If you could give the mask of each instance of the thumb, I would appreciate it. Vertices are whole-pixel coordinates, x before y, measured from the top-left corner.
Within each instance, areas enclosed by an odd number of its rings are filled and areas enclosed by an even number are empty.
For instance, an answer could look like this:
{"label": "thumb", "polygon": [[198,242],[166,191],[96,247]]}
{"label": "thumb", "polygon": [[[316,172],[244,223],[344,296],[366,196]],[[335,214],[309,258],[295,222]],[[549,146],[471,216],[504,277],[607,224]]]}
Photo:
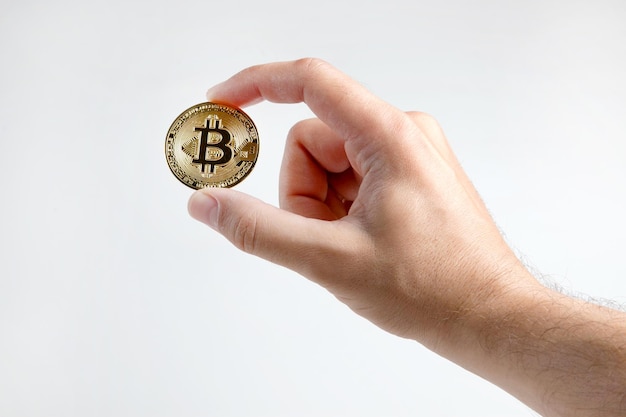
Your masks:
{"label": "thumb", "polygon": [[317,281],[315,277],[322,277],[329,271],[324,271],[329,256],[335,257],[341,250],[342,232],[336,229],[341,226],[333,222],[307,218],[272,206],[250,196],[230,189],[207,188],[196,191],[191,197],[188,204],[188,211],[192,217],[216,230],[241,250],[289,268]]}

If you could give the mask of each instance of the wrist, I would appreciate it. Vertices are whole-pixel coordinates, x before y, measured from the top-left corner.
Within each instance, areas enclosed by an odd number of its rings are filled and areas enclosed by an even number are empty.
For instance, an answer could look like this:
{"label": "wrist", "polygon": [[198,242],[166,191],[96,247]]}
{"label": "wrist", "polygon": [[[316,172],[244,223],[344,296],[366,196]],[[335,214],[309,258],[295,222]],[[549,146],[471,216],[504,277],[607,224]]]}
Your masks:
{"label": "wrist", "polygon": [[523,317],[529,301],[534,299],[535,295],[548,290],[539,283],[517,259],[501,263],[499,268],[484,269],[476,272],[466,280],[473,288],[465,288],[457,306],[452,305],[438,320],[435,326],[431,347],[426,340],[425,345],[438,353],[471,370],[477,372],[486,355],[498,354],[500,338],[507,332],[507,326],[514,326],[510,321]]}
{"label": "wrist", "polygon": [[464,367],[501,387],[543,415],[558,416],[598,416],[621,415],[624,411],[622,402],[626,377],[623,366],[626,361],[626,320],[623,313],[569,297],[542,286],[525,270],[509,275],[509,283],[496,289],[483,303],[458,321],[459,328],[455,348],[450,348],[451,359]]}

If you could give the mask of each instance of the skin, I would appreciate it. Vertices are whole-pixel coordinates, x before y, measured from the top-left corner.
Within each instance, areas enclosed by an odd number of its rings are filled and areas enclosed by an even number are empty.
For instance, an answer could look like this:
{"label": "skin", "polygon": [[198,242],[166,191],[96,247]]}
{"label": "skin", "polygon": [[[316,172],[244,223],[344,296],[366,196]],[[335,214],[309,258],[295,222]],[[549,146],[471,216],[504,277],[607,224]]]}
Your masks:
{"label": "skin", "polygon": [[322,286],[357,313],[390,333],[414,340],[506,390],[544,416],[626,416],[626,314],[568,297],[539,285],[506,244],[480,198],[458,162],[436,120],[422,112],[405,113],[388,104],[324,61],[313,58],[249,67],[208,91],[207,99],[243,107],[264,100],[283,103],[305,102],[318,118],[298,122],[288,134],[280,178],[280,209],[231,189],[202,189],[191,196],[188,207],[190,215],[221,233],[241,250],[292,269]]}

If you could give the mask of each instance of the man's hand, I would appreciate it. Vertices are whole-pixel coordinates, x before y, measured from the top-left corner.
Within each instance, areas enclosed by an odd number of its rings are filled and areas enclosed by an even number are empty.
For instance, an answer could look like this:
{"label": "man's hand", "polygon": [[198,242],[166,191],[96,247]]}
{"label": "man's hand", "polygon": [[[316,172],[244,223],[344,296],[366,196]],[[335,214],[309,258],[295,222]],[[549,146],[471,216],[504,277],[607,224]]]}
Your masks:
{"label": "man's hand", "polygon": [[[479,299],[504,289],[498,277],[512,269],[521,269],[517,260],[503,241],[480,199],[456,160],[436,122],[428,116],[420,113],[407,114],[387,104],[326,63],[318,60],[302,60],[296,62],[272,64],[247,69],[208,92],[209,99],[244,106],[262,99],[286,103],[305,101],[319,118],[298,123],[288,134],[280,180],[280,210],[230,190],[206,189],[194,195],[189,206],[192,215],[211,224],[241,249],[293,269],[325,287],[354,310],[391,333],[437,344],[441,328],[454,323],[454,317],[474,308]],[[206,210],[209,202],[216,204],[214,210]],[[535,283],[522,274],[522,281]]]}
{"label": "man's hand", "polygon": [[[280,210],[234,190],[206,189],[196,192],[189,201],[190,215],[219,231],[240,249],[292,269],[323,286],[353,310],[391,333],[413,339],[503,387],[537,410],[554,415],[606,415],[610,414],[574,414],[583,386],[566,386],[553,395],[547,393],[570,372],[580,372],[589,362],[566,364],[556,348],[566,334],[553,330],[558,324],[580,326],[592,319],[579,311],[593,309],[593,320],[611,319],[622,327],[609,327],[620,336],[618,347],[611,338],[612,362],[622,361],[618,379],[607,379],[601,384],[624,383],[626,334],[623,317],[587,305],[581,306],[540,286],[506,245],[479,196],[456,159],[436,121],[424,113],[404,113],[369,93],[360,85],[322,60],[309,59],[250,67],[208,91],[207,99],[244,107],[262,100],[284,103],[305,102],[318,118],[297,123],[288,134],[280,180]],[[618,409],[626,414],[626,404],[616,403],[619,396],[623,401],[626,389],[612,396],[613,416]],[[533,359],[523,350],[542,349]],[[549,369],[554,360],[564,366],[553,372]],[[554,337],[547,348],[542,337]],[[572,323],[562,323],[567,316]]]}

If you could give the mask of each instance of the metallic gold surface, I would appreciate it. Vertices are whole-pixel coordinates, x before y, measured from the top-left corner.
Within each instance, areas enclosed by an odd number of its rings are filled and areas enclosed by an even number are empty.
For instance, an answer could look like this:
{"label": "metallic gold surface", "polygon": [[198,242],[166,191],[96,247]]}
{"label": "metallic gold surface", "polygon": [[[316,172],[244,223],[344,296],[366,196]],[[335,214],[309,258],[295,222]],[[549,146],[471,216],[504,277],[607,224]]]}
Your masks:
{"label": "metallic gold surface", "polygon": [[167,133],[165,144],[166,159],[172,173],[184,184],[195,189],[210,187],[231,187],[242,181],[252,170],[256,162],[259,149],[259,142],[257,129],[249,116],[239,109],[222,104],[206,102],[191,107],[179,115],[172,124]]}

